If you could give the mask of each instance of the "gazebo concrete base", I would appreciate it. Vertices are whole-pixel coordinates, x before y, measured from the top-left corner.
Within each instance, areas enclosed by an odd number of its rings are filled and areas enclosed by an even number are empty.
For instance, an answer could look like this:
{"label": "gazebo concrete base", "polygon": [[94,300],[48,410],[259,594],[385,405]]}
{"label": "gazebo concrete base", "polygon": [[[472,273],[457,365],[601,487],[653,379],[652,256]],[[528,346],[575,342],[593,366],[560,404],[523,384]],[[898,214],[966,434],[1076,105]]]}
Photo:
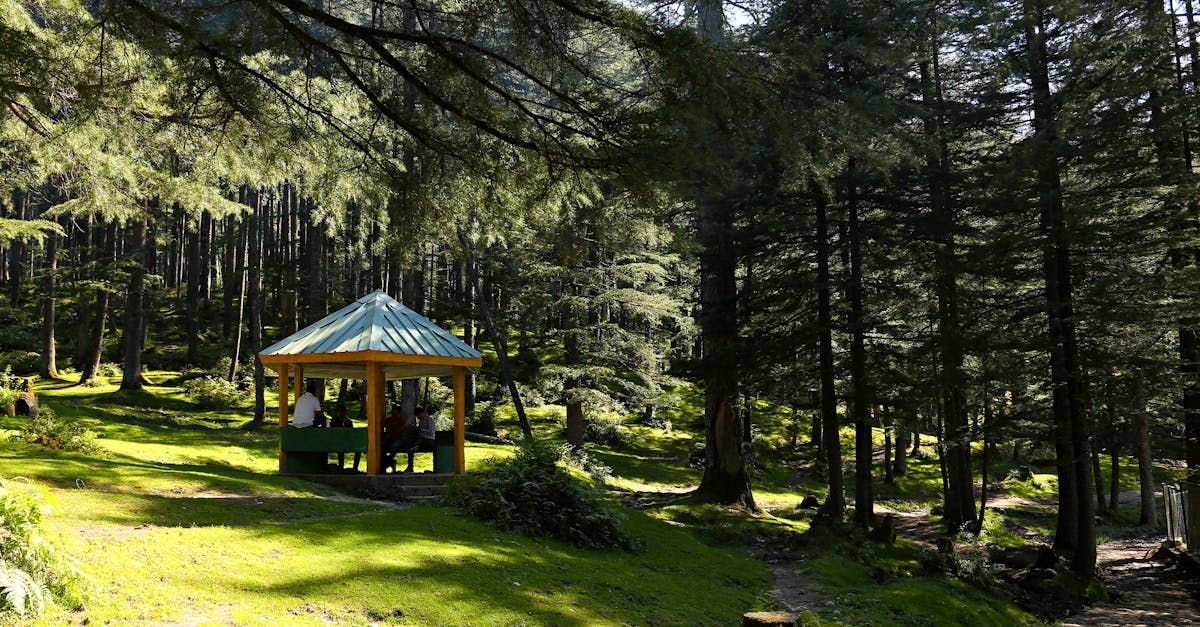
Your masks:
{"label": "gazebo concrete base", "polygon": [[450,473],[404,473],[377,475],[353,474],[306,474],[290,473],[284,475],[330,486],[351,495],[372,499],[395,501],[404,501],[440,499],[446,490],[447,482],[456,475]]}

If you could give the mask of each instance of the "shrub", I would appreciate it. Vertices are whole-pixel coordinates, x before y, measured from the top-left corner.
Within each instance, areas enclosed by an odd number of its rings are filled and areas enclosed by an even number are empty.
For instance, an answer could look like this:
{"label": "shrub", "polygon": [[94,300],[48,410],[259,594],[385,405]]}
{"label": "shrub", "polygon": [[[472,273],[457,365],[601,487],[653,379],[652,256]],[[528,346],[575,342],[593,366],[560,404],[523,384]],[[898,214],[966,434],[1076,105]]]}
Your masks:
{"label": "shrub", "polygon": [[586,473],[598,481],[605,481],[612,477],[612,468],[608,466],[591,454],[584,448],[577,449],[568,445],[562,445],[562,460],[568,466]]}
{"label": "shrub", "polygon": [[[239,361],[237,375],[234,382],[239,389],[247,389],[253,386],[253,361]],[[232,361],[231,356],[221,356],[213,367],[203,373],[208,376],[223,379],[228,376],[229,371]]]}
{"label": "shrub", "polygon": [[82,579],[73,562],[63,552],[45,517],[49,511],[48,496],[45,492],[31,488],[19,489],[13,484],[0,481],[0,618],[6,614],[29,618],[39,615],[54,597],[74,609],[82,604]]}
{"label": "shrub", "polygon": [[97,370],[97,375],[100,377],[109,378],[122,376],[122,368],[116,364],[109,362],[105,362],[100,364]]}
{"label": "shrub", "polygon": [[3,353],[0,353],[0,369],[7,369],[17,373],[32,374],[38,371],[40,367],[41,356],[38,352],[16,350]]}
{"label": "shrub", "polygon": [[619,415],[607,414],[595,414],[586,421],[585,430],[585,439],[590,442],[607,446],[620,446],[626,444],[629,439],[629,434]]}
{"label": "shrub", "polygon": [[193,401],[203,406],[219,407],[244,404],[248,394],[239,388],[236,383],[232,383],[220,377],[205,376],[189,380],[183,384],[183,389],[186,395]]}
{"label": "shrub", "polygon": [[35,418],[26,423],[20,432],[11,437],[17,440],[40,445],[56,450],[90,453],[98,452],[100,448],[96,441],[96,434],[77,422],[58,418],[50,408],[43,407]]}
{"label": "shrub", "polygon": [[26,380],[22,377],[12,374],[11,368],[6,366],[0,374],[0,413],[8,413],[14,405],[26,387]]}
{"label": "shrub", "polygon": [[641,544],[620,527],[620,514],[605,505],[599,490],[561,465],[562,449],[526,442],[512,458],[493,462],[484,470],[452,482],[446,501],[475,518],[525,535],[557,538],[583,547],[639,549]]}

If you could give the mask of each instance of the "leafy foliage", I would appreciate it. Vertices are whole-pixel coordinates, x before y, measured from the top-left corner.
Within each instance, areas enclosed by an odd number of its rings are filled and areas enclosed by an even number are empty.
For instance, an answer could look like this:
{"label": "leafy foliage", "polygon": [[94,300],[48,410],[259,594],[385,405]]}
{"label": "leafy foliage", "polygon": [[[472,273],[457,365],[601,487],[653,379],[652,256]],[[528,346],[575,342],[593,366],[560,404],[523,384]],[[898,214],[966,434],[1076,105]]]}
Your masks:
{"label": "leafy foliage", "polygon": [[247,395],[245,391],[239,388],[237,384],[216,376],[204,376],[187,381],[183,385],[184,393],[192,400],[201,405],[212,407],[226,407],[240,405],[246,401]]}
{"label": "leafy foliage", "polygon": [[600,490],[563,468],[561,448],[529,442],[523,444],[515,456],[494,463],[486,469],[455,481],[447,495],[447,502],[476,518],[525,535],[552,537],[585,547],[637,549],[640,543],[621,527],[621,515],[604,503]]}
{"label": "leafy foliage", "polygon": [[72,609],[82,604],[84,594],[83,580],[73,561],[64,553],[45,517],[50,510],[48,493],[33,487],[0,480],[0,618],[6,613],[28,618],[40,614],[54,597]]}
{"label": "leafy foliage", "polygon": [[19,350],[8,351],[0,354],[0,368],[23,374],[35,373],[37,371],[41,357],[39,353],[33,351]]}
{"label": "leafy foliage", "polygon": [[25,379],[12,374],[12,370],[9,366],[5,366],[3,372],[0,372],[0,412],[7,412],[16,402],[25,388]]}
{"label": "leafy foliage", "polygon": [[96,442],[96,434],[84,426],[72,420],[58,417],[52,409],[43,406],[35,418],[26,423],[12,438],[29,443],[37,444],[56,450],[90,453],[97,452],[101,448]]}

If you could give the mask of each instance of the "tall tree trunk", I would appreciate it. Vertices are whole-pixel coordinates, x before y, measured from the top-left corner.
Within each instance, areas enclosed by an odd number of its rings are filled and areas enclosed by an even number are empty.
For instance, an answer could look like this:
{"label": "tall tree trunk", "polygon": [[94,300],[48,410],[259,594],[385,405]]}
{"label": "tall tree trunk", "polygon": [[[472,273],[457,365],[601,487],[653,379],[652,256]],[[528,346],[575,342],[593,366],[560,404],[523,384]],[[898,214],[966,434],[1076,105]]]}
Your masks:
{"label": "tall tree trunk", "polygon": [[836,395],[832,342],[831,279],[829,267],[830,249],[826,198],[820,190],[814,190],[816,222],[818,325],[819,329],[819,370],[821,382],[820,397],[823,434],[823,446],[828,476],[829,494],[819,510],[823,519],[836,525],[843,522],[845,513],[844,479],[842,471],[842,458]]}
{"label": "tall tree trunk", "polygon": [[199,360],[198,355],[200,329],[199,314],[201,291],[201,282],[203,278],[201,248],[202,230],[198,227],[196,231],[187,231],[186,272],[187,278],[185,312],[185,330],[187,334],[187,341],[186,363],[191,366],[197,365]]}
{"label": "tall tree trunk", "polygon": [[886,406],[880,408],[881,425],[884,432],[884,457],[883,462],[884,478],[884,482],[888,484],[894,484],[894,479],[892,458],[893,456],[893,436],[894,432],[891,413]]}
{"label": "tall tree trunk", "polygon": [[[1165,16],[1162,4],[1147,0],[1146,7],[1148,20],[1163,43],[1156,51],[1157,57],[1151,67],[1156,74],[1156,88],[1150,91],[1149,100],[1156,156],[1161,180],[1165,187],[1194,177],[1193,157],[1190,148],[1190,130],[1186,123],[1187,109],[1181,102],[1185,89],[1183,75],[1177,75],[1174,87],[1167,78],[1172,70],[1168,55],[1175,56],[1175,66],[1180,67],[1178,44],[1175,40],[1173,16]],[[1185,313],[1179,317],[1177,334],[1185,443],[1185,454],[1189,475],[1186,490],[1187,512],[1200,512],[1200,325],[1194,315]],[[1200,89],[1200,55],[1196,39],[1197,28],[1192,0],[1184,0],[1191,73],[1190,80],[1193,95]],[[1178,271],[1193,272],[1197,262],[1197,250],[1192,246],[1178,246],[1170,252],[1170,262]],[[1190,218],[1180,220],[1179,233],[1185,241],[1194,240],[1194,220]],[[1200,516],[1188,515],[1187,520],[1187,537],[1200,537]],[[1182,216],[1194,216],[1197,210],[1196,200],[1190,200]],[[1177,212],[1183,207],[1173,207]]]}
{"label": "tall tree trunk", "polygon": [[[742,505],[756,510],[747,465],[741,413],[738,409],[738,334],[737,253],[733,233],[733,206],[723,189],[722,175],[709,172],[698,173],[703,180],[698,190],[696,215],[700,264],[700,314],[699,325],[701,346],[700,375],[704,383],[705,401],[705,466],[697,493],[716,502]],[[698,35],[715,46],[722,45],[725,40],[723,0],[700,0],[696,5]],[[699,130],[704,146],[715,158],[721,151],[723,138],[719,136],[724,123],[715,112]]]}
{"label": "tall tree trunk", "polygon": [[585,420],[582,400],[579,396],[580,379],[573,372],[580,367],[580,350],[578,316],[575,299],[577,298],[579,287],[574,277],[575,268],[571,268],[572,276],[567,287],[567,297],[563,300],[564,366],[573,373],[568,375],[564,383],[566,396],[564,400],[566,407],[566,436],[568,445],[579,450],[584,445],[585,427]]}
{"label": "tall tree trunk", "polygon": [[978,515],[974,522],[974,535],[978,537],[982,532],[985,521],[988,493],[989,469],[991,458],[993,454],[990,437],[993,427],[993,416],[990,393],[988,387],[988,381],[985,377],[983,390],[984,418],[982,428],[982,441],[983,445],[981,467],[981,486]]}
{"label": "tall tree trunk", "polygon": [[1034,144],[1033,160],[1037,175],[1036,187],[1044,246],[1043,260],[1050,345],[1052,393],[1059,471],[1059,517],[1054,546],[1057,551],[1071,556],[1071,567],[1076,574],[1094,577],[1096,562],[1095,510],[1091,494],[1093,480],[1083,387],[1075,331],[1069,233],[1062,196],[1060,155],[1062,150],[1057,109],[1052,99],[1047,56],[1045,11],[1041,0],[1025,0],[1024,8],[1033,110]]}
{"label": "tall tree trunk", "polygon": [[237,305],[233,330],[233,347],[231,360],[227,378],[231,383],[236,381],[241,354],[244,329],[247,282],[247,250],[250,244],[245,219],[237,230],[236,255],[232,280],[235,287],[227,285],[226,291],[237,290]]}
{"label": "tall tree trunk", "polygon": [[72,363],[80,371],[84,370],[87,357],[88,338],[90,334],[92,313],[90,307],[91,302],[89,298],[89,282],[95,274],[93,264],[95,260],[94,244],[95,232],[92,214],[86,216],[82,231],[83,240],[80,245],[79,262],[82,270],[78,273],[78,288],[75,296],[76,304],[76,330]]}
{"label": "tall tree trunk", "polygon": [[[9,286],[9,306],[15,308],[21,306],[22,286],[25,272],[24,262],[27,251],[23,242],[18,239],[12,241],[10,245]],[[28,193],[22,190],[18,190],[13,194],[14,210],[16,220],[25,220],[28,216]]]}
{"label": "tall tree trunk", "polygon": [[200,278],[199,282],[200,288],[199,296],[203,307],[207,311],[211,298],[213,256],[214,252],[212,244],[213,237],[214,223],[211,215],[206,211],[201,214],[199,240]]}
{"label": "tall tree trunk", "polygon": [[933,239],[936,243],[935,264],[939,344],[943,425],[942,446],[945,453],[945,474],[947,482],[944,503],[944,522],[952,533],[975,520],[975,504],[965,392],[966,379],[963,369],[963,340],[958,308],[958,258],[956,246],[957,216],[951,201],[949,186],[949,156],[943,120],[943,101],[940,66],[940,42],[936,31],[928,43],[927,59],[919,64],[923,100],[927,110],[924,116],[924,125],[930,148],[925,156],[932,214]]}
{"label": "tall tree trunk", "polygon": [[263,201],[261,189],[254,190],[253,212],[247,216],[247,236],[249,248],[247,299],[250,312],[250,343],[254,356],[254,391],[255,397],[253,422],[260,425],[265,419],[265,376],[263,364],[257,356],[263,348],[263,300],[262,291],[263,239],[264,223],[259,221],[263,211]]}
{"label": "tall tree trunk", "polygon": [[[499,375],[501,382],[509,391],[523,436],[527,440],[533,440],[533,434],[526,414],[525,407],[511,369],[511,361],[508,354],[507,335],[507,329],[497,327],[495,319],[492,314],[489,294],[489,290],[480,290],[478,301],[483,315],[487,333],[493,344],[499,364]],[[460,233],[460,239],[464,238]]]}
{"label": "tall tree trunk", "polygon": [[41,369],[41,376],[48,379],[57,379],[59,375],[57,367],[57,352],[55,332],[56,320],[56,306],[58,275],[57,263],[60,238],[52,233],[47,240],[46,259],[46,272],[44,288],[45,293],[42,305],[43,323]]}
{"label": "tall tree trunk", "polygon": [[1152,452],[1148,424],[1149,420],[1146,409],[1146,397],[1144,380],[1139,376],[1134,383],[1133,407],[1134,433],[1138,467],[1140,502],[1139,524],[1158,527],[1158,520],[1156,510]]}
{"label": "tall tree trunk", "polygon": [[149,209],[147,205],[145,216],[133,223],[132,247],[139,251],[140,258],[130,267],[125,306],[125,316],[123,332],[124,351],[122,381],[120,386],[122,390],[142,390],[142,365],[143,331],[145,324],[145,281],[149,256],[147,233],[149,225]]}
{"label": "tall tree trunk", "polygon": [[222,337],[230,340],[233,326],[234,306],[234,297],[240,283],[236,275],[237,269],[237,255],[240,251],[240,237],[234,225],[234,220],[232,216],[228,216],[222,220],[222,226],[224,245],[221,273],[222,309]]}
{"label": "tall tree trunk", "polygon": [[910,431],[901,423],[897,423],[895,429],[896,433],[895,444],[895,450],[892,473],[894,477],[904,477],[907,473],[907,454],[910,443]]}
{"label": "tall tree trunk", "polygon": [[[110,297],[108,286],[104,285],[96,290],[91,331],[87,340],[86,353],[80,380],[81,384],[86,383],[96,377],[101,363]],[[98,273],[99,277],[106,277],[110,274],[115,252],[115,242],[117,235],[116,222],[110,222],[108,226],[101,230],[103,241],[102,245],[103,249],[99,262],[103,264]]]}
{"label": "tall tree trunk", "polygon": [[855,163],[851,157],[847,170],[847,208],[850,267],[848,288],[850,305],[848,319],[851,334],[850,357],[851,390],[852,398],[851,409],[855,426],[855,498],[854,521],[857,526],[867,528],[874,520],[873,453],[873,434],[870,413],[873,404],[866,379],[865,329],[862,287],[862,250]]}
{"label": "tall tree trunk", "polygon": [[1101,467],[1099,449],[1099,445],[1093,442],[1091,449],[1091,458],[1092,470],[1094,478],[1094,485],[1096,496],[1096,512],[1100,515],[1105,515],[1108,511],[1108,505],[1107,496],[1104,484],[1104,475]]}

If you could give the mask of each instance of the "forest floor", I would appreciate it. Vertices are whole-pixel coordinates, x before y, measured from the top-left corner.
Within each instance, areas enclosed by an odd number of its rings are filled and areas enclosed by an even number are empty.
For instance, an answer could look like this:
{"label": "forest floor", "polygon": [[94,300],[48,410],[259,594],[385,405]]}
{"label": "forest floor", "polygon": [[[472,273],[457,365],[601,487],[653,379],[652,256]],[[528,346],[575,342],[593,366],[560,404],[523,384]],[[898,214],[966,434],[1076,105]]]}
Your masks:
{"label": "forest floor", "polygon": [[1065,621],[1064,626],[1149,625],[1200,625],[1200,581],[1175,566],[1153,560],[1150,556],[1162,543],[1161,533],[1143,532],[1126,538],[1110,540],[1098,545],[1098,563],[1113,600],[1093,604]]}
{"label": "forest floor", "polygon": [[[46,406],[97,431],[103,452],[96,455],[57,452],[9,440],[3,432],[19,427],[18,419],[0,418],[0,467],[5,477],[43,486],[56,503],[55,524],[96,588],[84,611],[54,614],[45,623],[188,624],[276,624],[282,615],[292,624],[733,624],[743,611],[790,608],[801,613],[805,624],[864,624],[1013,625],[1041,623],[1003,594],[927,568],[936,526],[930,514],[940,486],[939,466],[923,448],[911,461],[907,476],[879,486],[879,511],[897,513],[902,535],[894,546],[878,545],[855,535],[812,528],[812,511],[798,506],[806,493],[824,499],[824,484],[812,471],[812,449],[787,445],[788,413],[761,406],[757,412],[755,495],[762,512],[753,515],[696,501],[690,494],[700,475],[689,459],[703,433],[699,426],[700,394],[684,389],[680,405],[666,414],[676,426],[667,430],[626,423],[626,441],[588,449],[591,455],[613,469],[607,484],[623,508],[628,529],[647,544],[645,553],[591,551],[494,529],[440,506],[391,504],[346,497],[326,487],[275,475],[277,434],[273,425],[249,425],[247,408],[215,410],[195,405],[184,396],[173,373],[153,373],[158,384],[140,393],[117,392],[115,385],[78,386],[69,381],[42,381],[38,387]],[[1041,467],[1030,482],[1002,481],[978,545],[1012,546],[1046,539],[1052,529],[1053,473]],[[531,420],[539,438],[560,438],[562,407],[530,407]],[[469,470],[512,451],[511,447],[470,443],[467,452]],[[514,417],[501,410],[496,419],[502,429],[516,430]],[[1123,524],[1101,529],[1107,547]],[[844,436],[848,461],[852,436]]]}

